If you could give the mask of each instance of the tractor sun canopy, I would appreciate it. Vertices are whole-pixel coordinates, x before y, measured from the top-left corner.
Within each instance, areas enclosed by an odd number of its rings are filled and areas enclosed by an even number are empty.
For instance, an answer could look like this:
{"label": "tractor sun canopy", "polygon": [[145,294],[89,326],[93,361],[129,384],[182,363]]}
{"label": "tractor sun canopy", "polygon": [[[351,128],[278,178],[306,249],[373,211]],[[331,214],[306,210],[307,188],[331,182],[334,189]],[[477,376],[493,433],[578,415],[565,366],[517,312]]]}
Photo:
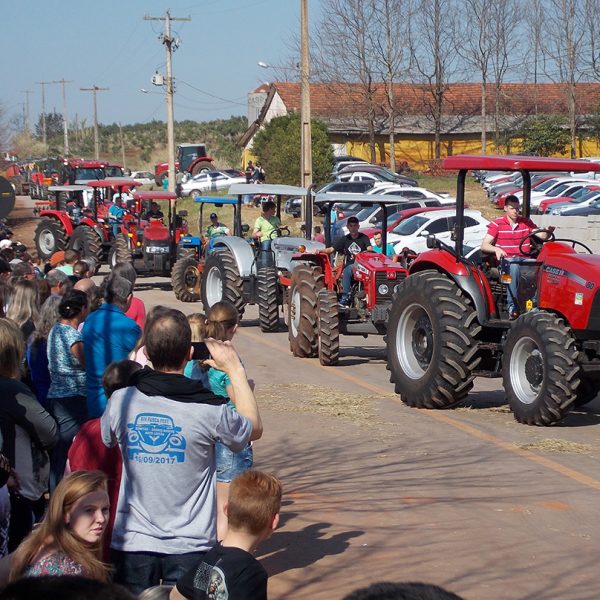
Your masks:
{"label": "tractor sun canopy", "polygon": [[228,205],[237,205],[238,203],[237,198],[227,197],[221,197],[211,196],[213,197],[205,196],[198,196],[193,199],[195,203],[207,204],[211,204],[217,207]]}
{"label": "tractor sun canopy", "polygon": [[238,183],[229,187],[228,193],[232,195],[259,195],[292,196],[305,196],[308,192],[308,188],[301,187],[297,186],[272,184],[250,184]]}
{"label": "tractor sun canopy", "polygon": [[63,185],[49,186],[48,189],[49,192],[80,192],[88,190],[88,185],[83,185],[75,184],[73,185]]}
{"label": "tractor sun canopy", "polygon": [[86,186],[94,188],[123,187],[135,187],[139,185],[135,180],[128,178],[105,178],[107,179],[91,180],[86,182]]}
{"label": "tractor sun canopy", "polygon": [[173,201],[177,200],[177,196],[174,192],[164,191],[137,191],[132,193],[132,197],[136,200],[146,200],[169,201]]}

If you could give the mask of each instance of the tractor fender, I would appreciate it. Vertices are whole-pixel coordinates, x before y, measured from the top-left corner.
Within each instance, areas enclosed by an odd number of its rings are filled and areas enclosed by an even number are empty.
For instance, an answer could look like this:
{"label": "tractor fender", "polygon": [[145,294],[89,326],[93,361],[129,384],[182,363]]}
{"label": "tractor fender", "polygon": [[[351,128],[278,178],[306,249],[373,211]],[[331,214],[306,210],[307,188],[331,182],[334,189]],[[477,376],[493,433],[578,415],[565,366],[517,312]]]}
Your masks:
{"label": "tractor fender", "polygon": [[73,224],[71,220],[66,213],[62,211],[54,210],[42,210],[39,214],[40,217],[53,218],[59,221],[64,229],[68,238],[71,235],[74,229]]}
{"label": "tractor fender", "polygon": [[226,248],[230,250],[235,260],[241,277],[248,277],[255,274],[255,258],[253,250],[249,243],[243,238],[232,236],[219,236],[214,244],[212,252],[218,251],[221,248]]}
{"label": "tractor fender", "polygon": [[435,262],[422,259],[410,266],[410,274],[425,270],[435,270],[445,275],[454,281],[458,286],[472,302],[477,314],[477,318],[480,324],[485,323],[495,311],[492,294],[487,281],[483,276],[479,277],[465,266],[461,263],[457,263],[454,259],[448,265],[442,264],[436,260]]}

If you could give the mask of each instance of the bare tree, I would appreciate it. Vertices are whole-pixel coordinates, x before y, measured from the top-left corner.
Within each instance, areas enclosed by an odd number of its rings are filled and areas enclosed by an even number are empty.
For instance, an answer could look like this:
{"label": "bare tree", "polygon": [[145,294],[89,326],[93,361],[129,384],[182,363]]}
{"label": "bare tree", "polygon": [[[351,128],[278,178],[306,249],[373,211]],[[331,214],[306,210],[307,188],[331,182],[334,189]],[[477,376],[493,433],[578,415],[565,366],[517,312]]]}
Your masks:
{"label": "bare tree", "polygon": [[532,70],[531,75],[533,79],[534,89],[534,114],[538,115],[538,85],[540,76],[545,70],[543,62],[545,58],[542,48],[542,38],[544,30],[544,0],[530,0],[529,6],[525,12],[526,36],[528,43],[528,53],[533,62],[525,61],[525,66],[527,70]]}
{"label": "bare tree", "polygon": [[586,16],[584,3],[580,0],[548,0],[548,9],[545,13],[545,20],[546,26],[542,40],[542,49],[547,58],[546,68],[546,75],[552,80],[564,85],[567,100],[569,128],[571,135],[571,158],[576,158],[577,122],[577,109],[576,105],[577,85],[584,73],[588,47],[585,43],[589,29],[585,20]]}
{"label": "bare tree", "polygon": [[410,41],[413,71],[417,80],[425,83],[431,96],[430,113],[434,126],[434,150],[436,159],[441,158],[441,135],[444,98],[447,90],[449,81],[456,72],[458,56],[456,52],[457,30],[457,13],[455,0],[421,0],[412,22]]}
{"label": "bare tree", "polygon": [[398,112],[394,89],[394,84],[408,72],[410,59],[410,48],[408,42],[408,32],[410,28],[410,4],[408,0],[371,0],[372,4],[371,12],[374,16],[374,28],[370,29],[370,34],[375,34],[371,42],[374,51],[376,72],[383,82],[385,91],[385,109],[389,134],[390,156],[390,166],[392,170],[396,171],[395,156],[395,129]]}
{"label": "bare tree", "polygon": [[[325,16],[316,32],[312,57],[317,75],[322,81],[359,84],[362,102],[362,112],[367,124],[369,143],[372,163],[376,161],[376,147],[375,140],[377,108],[375,99],[376,87],[374,64],[374,51],[371,44],[376,35],[370,31],[375,23],[373,2],[369,0],[323,0],[323,12]],[[340,93],[340,89],[332,86],[331,93]]]}
{"label": "bare tree", "polygon": [[494,40],[493,31],[490,27],[492,9],[494,4],[503,0],[462,0],[461,10],[470,17],[459,23],[459,39],[463,40],[462,44],[457,45],[458,52],[468,65],[476,69],[481,79],[481,152],[485,155],[487,144],[487,92],[488,76],[494,48]]}
{"label": "bare tree", "polygon": [[[500,117],[502,110],[502,85],[510,66],[510,59],[516,60],[519,46],[518,39],[518,29],[517,25],[521,12],[515,0],[497,0],[491,4],[489,29],[493,44],[493,51],[491,57],[491,67],[494,79],[495,100],[494,113],[494,140],[495,152],[499,153],[500,139]],[[540,0],[532,0],[536,2]]]}

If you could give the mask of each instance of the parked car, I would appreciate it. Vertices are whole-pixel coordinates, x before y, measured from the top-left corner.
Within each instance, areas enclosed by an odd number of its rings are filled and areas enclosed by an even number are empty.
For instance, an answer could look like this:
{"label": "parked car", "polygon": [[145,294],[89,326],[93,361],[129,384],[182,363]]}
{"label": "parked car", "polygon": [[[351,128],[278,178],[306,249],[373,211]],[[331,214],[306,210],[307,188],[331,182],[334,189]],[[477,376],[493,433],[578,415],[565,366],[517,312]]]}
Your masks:
{"label": "parked car", "polygon": [[389,184],[383,184],[381,185],[375,184],[372,189],[367,192],[367,194],[390,195],[414,199],[429,199],[438,200],[441,206],[445,204],[450,205],[455,204],[456,200],[447,193],[441,194],[429,191],[425,188],[409,186],[401,186]]}
{"label": "parked car", "polygon": [[[414,208],[402,209],[388,217],[388,227],[387,229],[388,233],[392,232],[401,222],[414,215],[418,214],[422,214],[433,211],[446,210],[446,207],[418,207]],[[362,228],[359,230],[370,238],[372,238],[375,233],[381,231],[382,221],[378,219],[371,227]]]}
{"label": "parked car", "polygon": [[204,192],[221,190],[225,189],[234,184],[247,182],[245,176],[233,176],[225,171],[215,170],[204,172],[190,178],[182,184],[182,195],[197,196]]}
{"label": "parked car", "polygon": [[[383,212],[380,206],[365,207],[363,202],[363,207],[359,212],[354,215],[359,221],[359,229],[371,227],[381,227]],[[388,214],[411,208],[440,207],[439,201],[435,199],[417,199],[407,198],[400,201],[396,204],[390,204],[388,207]],[[333,225],[331,231],[332,242],[334,243],[349,232],[347,225],[348,217],[346,218],[337,220]]]}
{"label": "parked car", "polygon": [[[400,253],[405,247],[417,253],[427,250],[427,236],[433,235],[447,244],[451,244],[451,236],[454,229],[456,218],[456,210],[441,210],[425,214],[417,214],[401,222],[388,236],[388,242],[392,244],[396,253]],[[470,209],[464,211],[464,243],[469,246],[474,247],[480,246],[486,234],[489,221],[482,216],[481,212]]]}
{"label": "parked car", "polygon": [[536,194],[538,193],[532,191],[530,205],[532,214],[538,213],[539,206],[543,200],[561,196],[570,196],[571,194],[592,183],[590,180],[583,180],[577,181],[570,177],[568,180],[564,180],[553,186],[545,193]]}
{"label": "parked car", "polygon": [[572,214],[573,209],[582,209],[596,203],[595,202],[600,198],[600,188],[597,186],[592,186],[595,188],[589,190],[583,195],[569,201],[560,202],[550,206],[547,212],[554,215],[565,215]]}
{"label": "parked car", "polygon": [[563,210],[561,214],[563,216],[581,216],[600,215],[600,197],[588,205],[583,207],[577,206]]}
{"label": "parked car", "polygon": [[[372,181],[365,181],[343,182],[334,181],[326,184],[315,192],[318,194],[331,193],[345,194],[343,193],[365,193],[374,186]],[[284,211],[294,217],[300,217],[301,213],[301,197],[292,197],[287,200],[284,207]],[[318,214],[318,210],[314,211]]]}
{"label": "parked car", "polygon": [[132,171],[130,178],[133,179],[141,185],[147,185],[154,184],[155,182],[153,173],[148,171]]}
{"label": "parked car", "polygon": [[600,186],[596,185],[591,185],[589,186],[585,186],[574,192],[568,195],[549,198],[541,201],[538,207],[538,214],[546,214],[551,213],[554,208],[558,208],[565,205],[570,207],[573,202],[585,201],[587,206],[595,199],[593,194],[590,193],[600,191]]}
{"label": "parked car", "polygon": [[[352,173],[361,173],[361,180],[369,179],[368,175],[371,175],[372,180],[374,175],[378,180],[404,184],[404,185],[417,186],[417,181],[412,178],[394,173],[387,168],[369,164],[357,165],[348,166],[338,172],[337,179],[341,181],[350,179]],[[351,180],[357,180],[356,176]]]}

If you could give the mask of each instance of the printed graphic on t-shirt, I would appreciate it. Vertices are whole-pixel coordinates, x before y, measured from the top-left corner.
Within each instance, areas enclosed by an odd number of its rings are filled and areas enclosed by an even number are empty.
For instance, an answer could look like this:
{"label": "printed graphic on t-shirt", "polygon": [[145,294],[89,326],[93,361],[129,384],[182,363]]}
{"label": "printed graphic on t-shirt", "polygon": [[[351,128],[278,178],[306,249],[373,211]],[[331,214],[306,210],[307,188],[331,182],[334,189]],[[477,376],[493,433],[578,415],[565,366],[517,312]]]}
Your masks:
{"label": "printed graphic on t-shirt", "polygon": [[197,571],[194,578],[194,587],[199,590],[205,591],[207,600],[228,600],[228,593],[225,576],[222,570],[215,566],[202,562]]}
{"label": "printed graphic on t-shirt", "polygon": [[354,255],[361,252],[363,250],[362,249],[356,242],[352,242],[348,247],[347,249],[349,253],[349,254]]}
{"label": "printed graphic on t-shirt", "polygon": [[127,425],[129,431],[127,437],[127,454],[129,459],[140,463],[159,464],[172,464],[185,461],[186,440],[181,434],[182,428],[175,425],[173,419],[168,415],[152,413],[140,413],[136,417],[134,422]]}

